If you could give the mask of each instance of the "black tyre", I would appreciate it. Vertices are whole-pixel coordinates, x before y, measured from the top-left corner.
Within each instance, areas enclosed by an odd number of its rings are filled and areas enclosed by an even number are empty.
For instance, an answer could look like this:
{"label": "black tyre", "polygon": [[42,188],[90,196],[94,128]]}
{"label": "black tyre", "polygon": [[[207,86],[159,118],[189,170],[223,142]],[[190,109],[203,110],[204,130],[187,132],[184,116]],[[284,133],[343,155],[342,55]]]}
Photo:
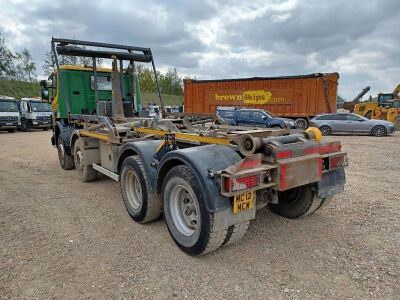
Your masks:
{"label": "black tyre", "polygon": [[217,249],[223,244],[226,239],[228,230],[228,226],[223,226],[217,229],[214,220],[214,214],[207,211],[205,204],[205,197],[200,183],[192,170],[188,166],[181,165],[173,168],[168,172],[163,183],[162,191],[164,214],[170,235],[181,250],[190,255],[200,255],[208,253]]}
{"label": "black tyre", "polygon": [[371,131],[371,133],[373,136],[380,137],[385,136],[387,135],[387,131],[385,127],[380,125],[378,126],[374,126]]}
{"label": "black tyre", "polygon": [[74,160],[72,156],[67,154],[65,150],[65,147],[62,140],[61,136],[59,136],[57,140],[57,146],[58,156],[61,167],[65,170],[69,170],[74,168]]}
{"label": "black tyre", "polygon": [[278,192],[278,204],[269,203],[269,206],[272,211],[284,217],[293,219],[302,217],[312,213],[316,211],[322,205],[323,199],[317,196],[315,192],[311,189],[311,185],[306,185],[298,187],[282,192]]}
{"label": "black tyre", "polygon": [[51,128],[47,127],[42,128],[43,131],[47,131]]}
{"label": "black tyre", "polygon": [[16,131],[16,129],[9,129],[8,132],[11,133],[15,133]]}
{"label": "black tyre", "polygon": [[308,127],[308,123],[306,119],[302,118],[299,118],[295,120],[296,126],[297,124],[297,129],[304,130]]}
{"label": "black tyre", "polygon": [[29,124],[28,126],[27,120],[21,120],[21,131],[25,132],[29,130]]}
{"label": "black tyre", "polygon": [[270,128],[277,129],[282,129],[282,127],[278,125],[275,125]]}
{"label": "black tyre", "polygon": [[88,182],[95,181],[98,177],[98,171],[94,169],[93,168],[92,164],[89,164],[87,158],[87,153],[84,148],[84,141],[80,138],[75,142],[74,147],[74,154],[73,158],[74,158],[75,169],[76,169],[80,179],[83,182]]}
{"label": "black tyre", "polygon": [[149,194],[150,187],[146,172],[142,162],[138,156],[132,156],[127,158],[123,161],[120,182],[121,191],[124,203],[127,210],[132,219],[139,223],[145,223],[156,219],[162,214],[162,203],[160,197],[157,195]]}
{"label": "black tyre", "polygon": [[250,221],[246,221],[233,225],[229,226],[227,233],[227,235],[222,245],[223,246],[227,246],[235,243],[239,241],[244,237],[247,232],[249,225],[250,225]]}
{"label": "black tyre", "polygon": [[325,125],[324,125],[319,128],[322,134],[323,135],[325,136],[330,135],[332,134],[332,130],[329,126]]}
{"label": "black tyre", "polygon": [[397,116],[395,120],[396,130],[400,131],[400,116],[399,116],[398,117]]}

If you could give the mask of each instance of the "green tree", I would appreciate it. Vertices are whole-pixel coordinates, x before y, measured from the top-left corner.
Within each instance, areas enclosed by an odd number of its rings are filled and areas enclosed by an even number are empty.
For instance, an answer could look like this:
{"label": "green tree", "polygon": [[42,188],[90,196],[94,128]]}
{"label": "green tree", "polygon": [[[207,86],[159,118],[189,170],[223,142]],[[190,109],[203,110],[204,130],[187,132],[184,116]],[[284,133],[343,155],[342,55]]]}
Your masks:
{"label": "green tree", "polygon": [[0,34],[0,77],[11,79],[15,76],[15,66],[14,62],[15,56],[9,48],[7,47],[5,39],[1,36],[1,32]]}
{"label": "green tree", "polygon": [[32,57],[28,49],[24,48],[22,51],[16,54],[16,61],[17,59],[16,68],[16,72],[15,77],[19,80],[33,82],[36,77],[35,70],[36,72],[36,65],[32,58]]}
{"label": "green tree", "polygon": [[[59,65],[73,65],[92,66],[92,58],[86,57],[67,56],[63,55],[59,55],[57,56]],[[53,54],[51,50],[45,52],[45,59],[42,68],[44,75],[49,76],[53,71],[56,67],[55,59]],[[97,57],[96,62],[97,67],[102,67],[103,61],[103,59]]]}

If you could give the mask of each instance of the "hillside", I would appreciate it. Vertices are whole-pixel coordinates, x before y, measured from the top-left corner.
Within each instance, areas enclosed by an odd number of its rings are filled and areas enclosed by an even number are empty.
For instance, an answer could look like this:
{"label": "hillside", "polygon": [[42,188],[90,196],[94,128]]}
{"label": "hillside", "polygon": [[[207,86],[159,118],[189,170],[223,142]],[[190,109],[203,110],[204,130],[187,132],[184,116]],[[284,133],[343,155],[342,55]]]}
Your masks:
{"label": "hillside", "polygon": [[[24,97],[40,97],[40,86],[38,82],[32,82],[34,83],[12,80],[4,80],[0,79],[0,95],[8,96],[13,97],[17,99]],[[171,95],[163,94],[162,96],[166,105],[181,105],[183,102],[183,96]],[[149,102],[152,103],[160,104],[159,98],[157,94],[144,92],[143,91],[142,96],[143,105],[147,105]]]}
{"label": "hillside", "polygon": [[17,99],[19,99],[23,97],[39,97],[40,95],[40,87],[39,82],[26,82],[14,80],[5,80],[1,79],[0,82],[0,95],[8,96],[13,97]]}

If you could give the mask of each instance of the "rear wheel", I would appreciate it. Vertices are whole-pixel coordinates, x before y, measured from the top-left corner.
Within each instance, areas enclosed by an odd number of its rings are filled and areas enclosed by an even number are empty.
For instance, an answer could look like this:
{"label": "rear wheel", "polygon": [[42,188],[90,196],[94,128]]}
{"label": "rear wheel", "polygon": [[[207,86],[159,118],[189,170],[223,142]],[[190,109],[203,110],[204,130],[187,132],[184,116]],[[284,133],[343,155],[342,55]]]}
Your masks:
{"label": "rear wheel", "polygon": [[332,129],[328,126],[324,125],[320,127],[320,132],[321,130],[322,135],[326,136],[331,134],[332,133]]}
{"label": "rear wheel", "polygon": [[247,232],[249,225],[250,225],[250,221],[246,221],[233,225],[229,226],[227,233],[227,235],[222,245],[223,246],[227,246],[235,243],[239,241],[244,237]]}
{"label": "rear wheel", "polygon": [[214,214],[207,211],[205,204],[205,197],[199,181],[191,169],[183,165],[172,168],[167,174],[164,181],[162,190],[164,213],[168,229],[172,238],[182,251],[190,255],[200,255],[208,253],[217,249],[222,246],[226,239],[228,231],[228,226],[224,226],[217,228],[214,222]]}
{"label": "rear wheel", "polygon": [[67,154],[65,150],[65,147],[62,140],[61,136],[58,136],[57,142],[57,146],[58,156],[61,167],[65,170],[69,170],[74,168],[74,160],[72,156]]}
{"label": "rear wheel", "polygon": [[96,180],[98,177],[98,171],[94,170],[92,164],[88,163],[87,153],[84,148],[84,141],[80,138],[75,142],[74,149],[74,159],[75,167],[78,173],[79,177],[82,182],[88,182]]}
{"label": "rear wheel", "polygon": [[269,206],[272,211],[284,217],[289,218],[299,218],[310,214],[316,211],[322,204],[324,199],[317,196],[317,194],[312,190],[311,185],[305,185],[299,187],[293,188],[283,192],[278,192],[278,204],[269,203]]}
{"label": "rear wheel", "polygon": [[395,123],[396,126],[396,130],[400,131],[400,116],[397,116],[394,123]]}
{"label": "rear wheel", "polygon": [[126,208],[130,216],[138,223],[145,223],[156,219],[161,215],[162,209],[162,203],[160,198],[156,195],[149,194],[150,187],[148,179],[142,162],[138,156],[132,156],[127,158],[123,161],[120,182],[120,186],[123,199]]}
{"label": "rear wheel", "polygon": [[296,126],[297,124],[297,129],[304,130],[308,127],[308,123],[306,119],[302,118],[299,118],[295,120]]}
{"label": "rear wheel", "polygon": [[371,133],[373,135],[379,137],[385,136],[387,135],[387,131],[385,127],[378,125],[380,126],[376,126],[372,128]]}
{"label": "rear wheel", "polygon": [[24,131],[25,132],[29,130],[29,126],[27,122],[27,120],[21,120],[21,131]]}

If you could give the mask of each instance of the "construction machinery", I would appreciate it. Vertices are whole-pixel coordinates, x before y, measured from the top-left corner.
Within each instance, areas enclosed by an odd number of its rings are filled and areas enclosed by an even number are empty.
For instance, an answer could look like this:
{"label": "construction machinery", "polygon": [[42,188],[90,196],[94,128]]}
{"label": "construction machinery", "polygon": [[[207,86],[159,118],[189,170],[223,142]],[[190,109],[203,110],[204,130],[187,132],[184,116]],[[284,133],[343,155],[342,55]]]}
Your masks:
{"label": "construction machinery", "polygon": [[[158,83],[152,49],[111,44],[53,38],[51,42],[57,68],[47,81],[41,82],[43,98],[49,98],[49,90],[53,89],[53,101],[55,124],[51,143],[57,148],[60,165],[66,170],[75,168],[82,182],[95,181],[101,173],[120,183],[123,202],[130,216],[138,223],[145,223],[157,219],[163,213],[170,235],[181,250],[190,255],[201,255],[236,242],[244,236],[257,210],[268,205],[274,212],[288,218],[299,218],[312,213],[328,204],[335,195],[344,190],[347,156],[338,141],[322,141],[319,129],[311,129],[292,133],[287,129],[263,129],[248,127],[236,127],[215,122],[218,117],[210,114],[166,114],[160,93],[161,113],[152,118],[136,117],[138,113],[135,64],[139,62],[152,64],[155,78]],[[57,58],[59,54],[88,56],[93,59],[92,67],[60,66]],[[98,69],[95,62],[98,57],[112,60],[112,69]]]}
{"label": "construction machinery", "polygon": [[348,102],[346,102],[343,104],[343,108],[350,111],[352,113],[354,112],[354,108],[357,103],[359,103],[363,96],[369,91],[370,91],[370,86],[366,86],[352,101]]}
{"label": "construction machinery", "polygon": [[397,129],[400,130],[400,100],[399,95],[400,91],[400,85],[398,85],[392,93],[380,93],[377,97],[377,101],[367,101],[359,103],[355,105],[354,112],[370,119],[379,119],[386,120],[395,124]]}

